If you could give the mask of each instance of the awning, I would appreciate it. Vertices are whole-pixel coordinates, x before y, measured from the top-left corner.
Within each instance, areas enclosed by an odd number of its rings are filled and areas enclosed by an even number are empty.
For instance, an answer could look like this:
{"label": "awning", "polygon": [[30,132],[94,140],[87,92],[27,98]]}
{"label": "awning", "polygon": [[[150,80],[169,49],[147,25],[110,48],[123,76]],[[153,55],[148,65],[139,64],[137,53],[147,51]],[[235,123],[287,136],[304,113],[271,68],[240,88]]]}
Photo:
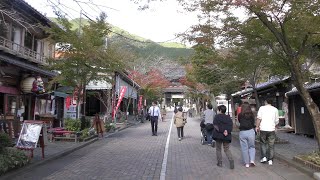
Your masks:
{"label": "awning", "polygon": [[20,94],[19,90],[17,88],[13,87],[4,86],[0,86],[0,91],[1,93],[12,94],[16,95]]}
{"label": "awning", "polygon": [[37,72],[47,76],[52,77],[57,76],[58,74],[51,71],[46,70],[38,67],[34,65],[23,62],[15,59],[11,57],[6,56],[2,54],[0,54],[0,61],[6,62],[10,64],[15,65],[22,68]]}
{"label": "awning", "polygon": [[54,96],[66,98],[66,97],[70,95],[63,92],[54,91],[52,95]]}

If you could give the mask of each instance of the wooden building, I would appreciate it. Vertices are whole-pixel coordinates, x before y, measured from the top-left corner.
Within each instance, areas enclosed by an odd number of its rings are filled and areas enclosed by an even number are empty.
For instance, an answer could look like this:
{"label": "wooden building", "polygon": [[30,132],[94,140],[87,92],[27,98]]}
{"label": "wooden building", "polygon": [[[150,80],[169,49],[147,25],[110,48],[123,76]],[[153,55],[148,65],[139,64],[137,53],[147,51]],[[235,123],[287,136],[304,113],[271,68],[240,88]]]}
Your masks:
{"label": "wooden building", "polygon": [[[9,13],[3,13],[0,22],[0,131],[4,131],[8,133],[13,137],[19,136],[19,126],[23,120],[39,118],[43,115],[53,114],[53,98],[46,90],[46,84],[56,73],[46,70],[42,67],[49,65],[48,58],[54,57],[54,45],[49,42],[47,35],[42,27],[50,27],[50,20],[33,8],[23,0],[0,0],[0,9]],[[10,12],[12,13],[9,17]]]}
{"label": "wooden building", "polygon": [[[286,93],[286,97],[288,97],[289,101],[288,107],[289,109],[289,117],[291,125],[294,129],[296,134],[300,134],[313,136],[315,135],[315,131],[313,123],[309,112],[306,106],[298,92],[296,88],[292,89]],[[319,108],[320,104],[320,82],[316,82],[318,83],[313,83],[305,85],[305,89],[306,87],[309,92],[313,100],[318,106]]]}

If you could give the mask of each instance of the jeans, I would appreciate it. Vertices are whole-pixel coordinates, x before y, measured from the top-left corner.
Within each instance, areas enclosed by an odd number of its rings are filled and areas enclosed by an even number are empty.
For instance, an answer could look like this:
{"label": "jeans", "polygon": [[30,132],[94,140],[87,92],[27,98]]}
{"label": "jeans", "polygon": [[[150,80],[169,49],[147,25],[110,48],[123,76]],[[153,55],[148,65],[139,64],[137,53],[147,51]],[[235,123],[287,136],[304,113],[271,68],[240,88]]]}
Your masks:
{"label": "jeans", "polygon": [[[207,141],[210,145],[212,142],[212,137],[213,129],[209,130],[206,129]],[[207,127],[209,124],[206,124]]]}
{"label": "jeans", "polygon": [[274,154],[274,143],[276,138],[275,131],[260,131],[260,136],[261,154],[261,158],[266,157],[267,157],[268,160],[273,160]]}
{"label": "jeans", "polygon": [[255,133],[254,129],[249,129],[251,130],[246,130],[240,131],[239,137],[241,149],[243,161],[245,164],[249,164],[250,162],[254,162],[255,160]]}
{"label": "jeans", "polygon": [[184,137],[183,128],[185,127],[181,126],[183,127],[177,127],[177,131],[178,135],[179,138]]}
{"label": "jeans", "polygon": [[220,141],[216,140],[216,151],[217,161],[220,162],[222,161],[222,155],[221,151],[222,147],[223,144],[223,148],[226,155],[229,161],[233,161],[233,158],[231,152],[229,148],[230,147],[230,143]]}
{"label": "jeans", "polygon": [[151,117],[151,121],[152,133],[153,135],[157,134],[158,119],[158,116],[151,116],[150,119]]}

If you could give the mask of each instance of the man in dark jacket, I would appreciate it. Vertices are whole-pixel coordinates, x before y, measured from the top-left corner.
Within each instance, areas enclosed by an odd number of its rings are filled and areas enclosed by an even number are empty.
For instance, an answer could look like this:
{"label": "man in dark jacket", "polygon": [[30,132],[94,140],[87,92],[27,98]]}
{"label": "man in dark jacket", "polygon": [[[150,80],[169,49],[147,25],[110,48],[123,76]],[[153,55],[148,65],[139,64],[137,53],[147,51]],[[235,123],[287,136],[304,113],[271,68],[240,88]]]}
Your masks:
{"label": "man in dark jacket", "polygon": [[222,167],[222,155],[221,150],[223,144],[224,151],[229,160],[230,165],[230,169],[234,169],[234,162],[230,149],[229,149],[232,137],[231,136],[231,132],[233,127],[233,123],[231,119],[228,115],[224,114],[226,113],[226,106],[223,105],[219,105],[217,109],[218,113],[215,117],[213,123],[214,128],[213,133],[213,138],[216,142],[216,151],[217,161],[217,166]]}

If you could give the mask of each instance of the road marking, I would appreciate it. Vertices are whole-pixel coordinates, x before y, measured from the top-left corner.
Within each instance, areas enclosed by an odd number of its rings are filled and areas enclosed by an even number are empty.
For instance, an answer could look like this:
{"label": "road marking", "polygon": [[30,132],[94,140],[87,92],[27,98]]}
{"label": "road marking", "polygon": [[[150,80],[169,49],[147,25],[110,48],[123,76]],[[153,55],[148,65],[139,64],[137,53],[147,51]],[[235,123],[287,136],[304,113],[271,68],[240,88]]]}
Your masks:
{"label": "road marking", "polygon": [[160,176],[160,180],[165,180],[166,173],[167,161],[168,157],[169,145],[171,133],[172,128],[173,124],[173,117],[175,116],[173,116],[170,123],[171,123],[170,126],[170,127],[166,143],[164,155],[163,160]]}

